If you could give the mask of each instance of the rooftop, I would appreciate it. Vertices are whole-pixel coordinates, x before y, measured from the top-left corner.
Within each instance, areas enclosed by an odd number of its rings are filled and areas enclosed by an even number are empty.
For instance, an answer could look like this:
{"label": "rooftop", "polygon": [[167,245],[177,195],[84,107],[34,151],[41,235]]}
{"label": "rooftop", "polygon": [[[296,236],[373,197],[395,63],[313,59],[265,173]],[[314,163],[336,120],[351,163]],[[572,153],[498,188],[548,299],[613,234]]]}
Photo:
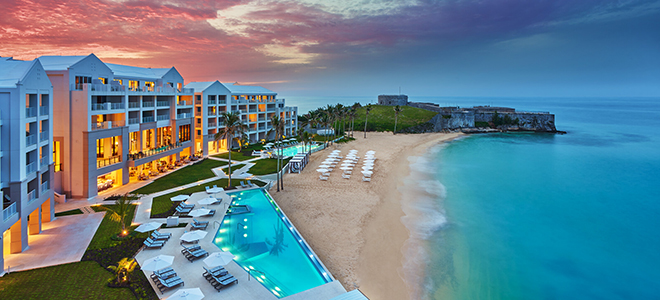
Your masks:
{"label": "rooftop", "polygon": [[195,90],[195,92],[200,92],[205,90],[208,88],[213,84],[219,81],[210,81],[206,82],[191,82],[186,85],[185,88],[191,88]]}
{"label": "rooftop", "polygon": [[0,70],[4,70],[0,74],[0,88],[14,88],[18,82],[22,80],[35,61],[26,61],[14,60],[10,58],[0,58]]}
{"label": "rooftop", "polygon": [[221,83],[233,94],[247,94],[276,95],[277,93],[260,86],[241,85],[235,82],[236,83]]}
{"label": "rooftop", "polygon": [[112,71],[116,77],[126,77],[149,78],[161,78],[168,72],[173,68],[147,68],[108,63],[105,63]]}
{"label": "rooftop", "polygon": [[88,56],[40,56],[39,59],[44,68],[45,71],[50,71],[65,70],[76,63]]}

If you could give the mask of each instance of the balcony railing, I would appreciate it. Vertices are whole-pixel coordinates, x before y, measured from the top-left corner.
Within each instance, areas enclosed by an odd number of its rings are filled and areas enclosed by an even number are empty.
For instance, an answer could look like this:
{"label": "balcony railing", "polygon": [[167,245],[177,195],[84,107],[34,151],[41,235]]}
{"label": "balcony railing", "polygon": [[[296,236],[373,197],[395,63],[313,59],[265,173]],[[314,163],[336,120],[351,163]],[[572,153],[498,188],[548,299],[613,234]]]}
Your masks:
{"label": "balcony railing", "polygon": [[216,100],[215,99],[213,100],[208,100],[208,104],[211,105],[215,105],[216,104]]}
{"label": "balcony railing", "polygon": [[173,149],[182,147],[182,142],[181,144],[180,142],[175,144],[166,146],[162,146],[154,149],[145,150],[138,153],[130,154],[128,155],[128,159],[131,160],[136,160],[140,159],[154,155]]}
{"label": "balcony railing", "polygon": [[178,101],[177,105],[180,106],[189,106],[193,104],[192,102],[194,101],[190,100],[180,100],[182,101]]}
{"label": "balcony railing", "polygon": [[194,89],[192,88],[183,88],[179,90],[180,93],[187,94],[192,94],[194,93]]}
{"label": "balcony railing", "polygon": [[195,99],[195,104],[197,105],[201,105],[202,103],[201,99],[197,99],[196,101]]}
{"label": "balcony railing", "polygon": [[33,191],[28,192],[27,196],[28,200],[28,203],[30,203],[36,200],[37,198],[35,190],[31,190]]}
{"label": "balcony railing", "polygon": [[26,147],[36,144],[37,140],[37,135],[35,134],[31,134],[33,135],[27,135],[26,138]]}
{"label": "balcony railing", "polygon": [[46,157],[41,157],[40,160],[40,167],[43,167],[48,165],[49,161]]}
{"label": "balcony railing", "polygon": [[6,221],[17,213],[17,208],[16,201],[5,208],[3,210],[3,221]]}
{"label": "balcony railing", "polygon": [[216,111],[214,110],[208,110],[208,115],[210,116],[214,116],[216,115]]}
{"label": "balcony railing", "polygon": [[48,131],[43,131],[45,132],[40,132],[39,135],[39,140],[41,141],[45,141],[49,139]]}
{"label": "balcony railing", "polygon": [[116,121],[108,121],[96,123],[92,123],[92,130],[97,130],[115,128],[125,126],[125,121],[123,120],[120,120]]}
{"label": "balcony railing", "polygon": [[217,126],[217,122],[215,123],[209,123],[208,126],[211,127],[216,127]]}
{"label": "balcony railing", "polygon": [[266,121],[266,118],[265,118],[261,117],[263,118],[258,118],[258,121]]}
{"label": "balcony railing", "polygon": [[192,117],[192,113],[182,113],[177,115],[177,119],[193,118]]}
{"label": "balcony railing", "polygon": [[157,101],[157,105],[158,107],[162,107],[169,106],[169,101]]}
{"label": "balcony railing", "polygon": [[128,124],[131,125],[140,123],[140,119],[138,118],[129,118],[128,120]]}
{"label": "balcony railing", "polygon": [[152,122],[154,122],[154,117],[152,116],[146,116],[148,117],[143,117],[143,123]]}
{"label": "balcony railing", "polygon": [[37,115],[37,107],[26,107],[26,109],[25,114],[26,118],[36,117]]}
{"label": "balcony railing", "polygon": [[36,162],[32,162],[26,165],[26,174],[30,174],[36,171],[37,169],[37,164]]}
{"label": "balcony railing", "polygon": [[252,113],[256,113],[257,111],[257,109],[249,109],[249,112]]}
{"label": "balcony railing", "polygon": [[140,107],[140,103],[138,102],[130,102],[128,103],[129,109],[132,108],[138,108]]}
{"label": "balcony railing", "polygon": [[170,118],[169,115],[158,115],[157,117],[157,121],[169,120],[168,119]]}
{"label": "balcony railing", "polygon": [[268,113],[269,112],[273,112],[276,111],[276,108],[272,107],[274,108],[267,108]]}
{"label": "balcony railing", "polygon": [[115,156],[107,158],[97,158],[97,169],[111,165],[121,162],[121,156],[119,155],[117,156]]}
{"label": "balcony railing", "polygon": [[226,104],[226,100],[218,100],[218,104]]}
{"label": "balcony railing", "polygon": [[119,103],[109,102],[105,102],[107,103],[93,103],[92,106],[92,111],[106,110],[110,110],[123,109],[125,107],[123,102]]}
{"label": "balcony railing", "polygon": [[202,115],[201,111],[196,111],[195,114],[195,116],[201,116]]}
{"label": "balcony railing", "polygon": [[43,193],[49,190],[50,189],[49,185],[49,181],[45,181],[47,182],[43,182],[40,186],[40,192]]}
{"label": "balcony railing", "polygon": [[39,109],[39,113],[44,116],[49,115],[50,109],[49,111],[49,106],[40,106]]}
{"label": "balcony railing", "polygon": [[152,101],[145,101],[142,103],[142,107],[154,107],[154,102]]}

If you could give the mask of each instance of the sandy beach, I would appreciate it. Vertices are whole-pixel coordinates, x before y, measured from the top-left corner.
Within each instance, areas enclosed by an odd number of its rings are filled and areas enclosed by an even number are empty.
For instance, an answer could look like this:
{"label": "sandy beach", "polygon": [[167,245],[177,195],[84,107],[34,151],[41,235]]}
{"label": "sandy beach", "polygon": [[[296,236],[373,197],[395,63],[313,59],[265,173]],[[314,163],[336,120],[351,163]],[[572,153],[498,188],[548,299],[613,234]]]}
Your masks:
{"label": "sandy beach", "polygon": [[[363,138],[363,132],[355,132],[356,140],[346,144],[336,144],[323,151],[313,154],[310,163],[301,174],[286,174],[284,178],[284,190],[279,192],[273,187],[270,192],[330,271],[349,291],[358,288],[371,299],[410,299],[410,290],[403,279],[403,247],[410,234],[400,219],[405,215],[402,209],[402,195],[398,189],[410,173],[410,157],[422,155],[430,147],[458,137],[458,133],[445,134],[441,133],[417,134],[367,133],[367,139]],[[316,169],[333,149],[341,150],[342,156],[352,149],[358,150],[358,155],[363,158],[367,150],[375,150],[377,159],[371,182],[363,182],[360,171],[362,163],[358,162],[350,179],[343,179],[339,168],[330,173],[329,181],[320,181]]]}

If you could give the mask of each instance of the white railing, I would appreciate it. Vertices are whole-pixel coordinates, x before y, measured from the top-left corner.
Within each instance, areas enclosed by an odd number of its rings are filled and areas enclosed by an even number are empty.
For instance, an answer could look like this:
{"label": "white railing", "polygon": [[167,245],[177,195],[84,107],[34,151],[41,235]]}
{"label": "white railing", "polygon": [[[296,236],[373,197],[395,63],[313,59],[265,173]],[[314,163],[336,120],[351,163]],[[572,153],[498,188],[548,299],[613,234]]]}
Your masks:
{"label": "white railing", "polygon": [[[113,83],[115,84],[87,84],[88,91],[89,90],[93,91],[110,92],[122,92],[126,90],[126,87],[117,83]],[[80,89],[82,88],[78,88],[76,89]]]}
{"label": "white railing", "polygon": [[26,107],[26,109],[25,114],[26,118],[36,117],[37,115],[37,107]]}
{"label": "white railing", "polygon": [[276,111],[276,108],[267,108],[268,113],[269,112],[273,112]]}
{"label": "white railing", "polygon": [[41,106],[39,107],[40,115],[49,115],[49,106]]}
{"label": "white railing", "polygon": [[216,127],[217,126],[217,122],[215,123],[209,123],[208,126],[211,127]]}
{"label": "white railing", "polygon": [[192,113],[182,113],[177,115],[177,119],[192,118]]}
{"label": "white railing", "polygon": [[138,102],[129,102],[129,108],[138,108],[140,107],[140,103]]}
{"label": "white railing", "polygon": [[153,116],[149,116],[147,117],[143,117],[143,123],[152,122],[154,122],[154,118]]}
{"label": "white railing", "polygon": [[39,133],[40,139],[40,141],[45,141],[49,139],[48,131],[43,131],[45,132],[41,132]]}
{"label": "white railing", "polygon": [[142,107],[154,107],[154,102],[152,101],[144,101],[142,105]]}
{"label": "white railing", "polygon": [[191,100],[180,100],[182,101],[178,101],[177,105],[182,106],[189,106],[193,104],[193,101]]}
{"label": "white railing", "polygon": [[157,117],[157,121],[161,121],[170,119],[169,118],[169,115],[158,115]]}
{"label": "white railing", "polygon": [[8,207],[3,209],[3,221],[6,221],[17,213],[16,204],[16,202],[13,203],[8,206]]}
{"label": "white railing", "polygon": [[33,162],[26,165],[26,174],[30,174],[36,171],[37,170],[37,166],[36,162]]}
{"label": "white railing", "polygon": [[108,121],[96,123],[92,123],[92,130],[96,130],[113,128],[125,126],[125,121],[123,120],[120,120],[116,121]]}
{"label": "white railing", "polygon": [[192,88],[182,88],[180,91],[180,93],[188,94],[192,94],[194,93],[194,89]]}
{"label": "white railing", "polygon": [[40,186],[40,192],[43,193],[44,193],[44,192],[49,190],[49,181],[47,181],[43,183]]}
{"label": "white railing", "polygon": [[49,162],[47,158],[43,157],[41,157],[40,160],[40,167],[42,167],[47,166]]}
{"label": "white railing", "polygon": [[26,147],[29,146],[36,144],[37,140],[37,135],[35,134],[30,135],[26,136]]}
{"label": "white railing", "polygon": [[157,101],[157,105],[158,107],[169,106],[169,101]]}
{"label": "white railing", "polygon": [[209,116],[213,116],[216,115],[216,111],[212,110],[208,110],[208,114]]}
{"label": "white railing", "polygon": [[218,104],[226,104],[226,100],[218,100]]}
{"label": "white railing", "polygon": [[33,191],[28,192],[27,196],[28,200],[28,203],[30,203],[36,200],[37,198],[35,191],[36,190],[31,190]]}
{"label": "white railing", "polygon": [[128,123],[130,125],[134,124],[138,124],[140,122],[139,118],[129,118]]}
{"label": "white railing", "polygon": [[215,105],[216,104],[216,100],[215,99],[213,100],[208,100],[208,104],[211,105]]}
{"label": "white railing", "polygon": [[249,112],[252,113],[256,113],[257,111],[257,109],[249,109]]}
{"label": "white railing", "polygon": [[107,102],[105,103],[96,103],[92,104],[92,111],[103,110],[109,110],[124,109],[124,104],[123,102],[117,103],[111,102]]}

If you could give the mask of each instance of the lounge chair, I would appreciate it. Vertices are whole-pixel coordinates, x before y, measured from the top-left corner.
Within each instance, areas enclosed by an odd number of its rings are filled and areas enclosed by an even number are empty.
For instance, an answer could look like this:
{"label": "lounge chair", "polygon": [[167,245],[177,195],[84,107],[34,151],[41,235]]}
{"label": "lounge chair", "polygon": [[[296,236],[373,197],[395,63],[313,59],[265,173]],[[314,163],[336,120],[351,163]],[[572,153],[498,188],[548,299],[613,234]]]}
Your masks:
{"label": "lounge chair", "polygon": [[167,280],[172,277],[177,276],[176,272],[171,268],[167,268],[162,270],[156,271],[155,270],[151,276],[150,274],[151,279],[155,282],[156,282],[160,279]]}
{"label": "lounge chair", "polygon": [[346,174],[350,174],[348,175],[352,174],[352,170],[348,169],[344,170],[345,175]]}
{"label": "lounge chair", "polygon": [[203,230],[207,228],[208,224],[209,223],[203,224],[191,223],[191,230]]}
{"label": "lounge chair", "polygon": [[179,285],[185,285],[183,281],[180,277],[176,276],[169,279],[165,280],[159,278],[158,282],[156,282],[157,287],[158,287],[160,292],[163,293],[163,292],[172,288]]}
{"label": "lounge chair", "polygon": [[186,258],[191,262],[193,262],[196,260],[209,255],[209,254],[207,251],[200,248],[201,249],[190,252],[192,251],[187,251],[183,253]]}
{"label": "lounge chair", "polygon": [[154,242],[147,240],[145,240],[143,244],[147,249],[158,248],[162,248],[164,245],[164,241],[160,241]]}
{"label": "lounge chair", "polygon": [[321,180],[326,181],[330,178],[327,176],[326,176],[320,175],[319,178]]}
{"label": "lounge chair", "polygon": [[361,179],[365,182],[370,182],[371,180],[371,178],[369,177],[364,177]]}
{"label": "lounge chair", "polygon": [[163,233],[157,230],[152,232],[152,235],[156,235],[160,237],[166,237],[168,238],[172,236],[172,233]]}
{"label": "lounge chair", "polygon": [[233,283],[238,283],[238,279],[231,275],[228,275],[227,279],[221,280],[219,279],[214,277],[214,281],[211,281],[211,283],[217,291],[219,291],[229,285]]}
{"label": "lounge chair", "polygon": [[342,174],[342,178],[349,179],[350,179],[350,175],[348,174]]}
{"label": "lounge chair", "polygon": [[170,238],[171,234],[169,235],[162,235],[156,234],[155,232],[151,234],[150,238],[152,238],[152,240],[159,241],[159,240],[166,241]]}
{"label": "lounge chair", "polygon": [[241,187],[245,188],[249,188],[248,187],[244,182],[245,181],[240,181],[240,183]]}
{"label": "lounge chair", "polygon": [[210,277],[219,277],[224,276],[228,274],[228,271],[223,267],[217,267],[210,270],[205,267],[203,267],[205,271],[202,275],[208,281],[212,280],[211,279]]}
{"label": "lounge chair", "polygon": [[175,213],[179,215],[186,215],[192,211],[192,209],[178,207],[175,209]]}
{"label": "lounge chair", "polygon": [[164,244],[167,240],[168,239],[161,240],[163,239],[159,240],[158,240],[150,236],[151,237],[149,237],[144,241],[151,243],[162,243]]}
{"label": "lounge chair", "polygon": [[206,193],[208,194],[212,194],[209,190],[211,189],[207,186],[204,188],[206,189]]}
{"label": "lounge chair", "polygon": [[181,250],[181,253],[184,253],[188,251],[188,252],[191,251],[195,251],[201,249],[201,246],[197,245],[195,245],[188,247],[182,245],[182,247],[185,249]]}
{"label": "lounge chair", "polygon": [[185,202],[181,202],[179,205],[179,207],[184,208],[190,208],[190,209],[194,208],[195,204],[186,204]]}
{"label": "lounge chair", "polygon": [[194,223],[202,225],[200,224],[207,224],[210,222],[208,221],[200,221],[195,218],[193,218]]}
{"label": "lounge chair", "polygon": [[248,186],[253,187],[256,185],[250,182],[252,181],[248,180],[247,181]]}

